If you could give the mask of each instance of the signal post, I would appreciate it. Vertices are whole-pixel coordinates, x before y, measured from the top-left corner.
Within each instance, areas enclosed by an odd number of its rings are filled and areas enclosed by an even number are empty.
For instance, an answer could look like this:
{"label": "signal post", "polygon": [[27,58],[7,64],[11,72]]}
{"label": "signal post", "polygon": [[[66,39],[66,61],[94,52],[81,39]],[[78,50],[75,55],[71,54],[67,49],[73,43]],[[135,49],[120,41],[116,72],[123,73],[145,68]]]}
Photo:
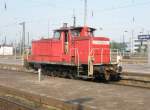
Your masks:
{"label": "signal post", "polygon": [[148,40],[148,65],[150,65],[150,40]]}

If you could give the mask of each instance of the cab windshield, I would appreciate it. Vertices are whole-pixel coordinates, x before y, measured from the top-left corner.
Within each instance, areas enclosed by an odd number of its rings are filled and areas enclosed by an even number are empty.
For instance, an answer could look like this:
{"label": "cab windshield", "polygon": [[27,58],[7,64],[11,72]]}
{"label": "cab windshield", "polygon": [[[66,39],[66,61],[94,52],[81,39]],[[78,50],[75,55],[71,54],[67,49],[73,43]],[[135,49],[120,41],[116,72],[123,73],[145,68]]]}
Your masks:
{"label": "cab windshield", "polygon": [[89,28],[88,31],[88,36],[94,37],[94,31],[93,30]]}
{"label": "cab windshield", "polygon": [[77,37],[81,35],[80,34],[81,30],[72,30],[71,33],[73,37]]}
{"label": "cab windshield", "polygon": [[[82,35],[81,32],[82,34],[82,27],[81,29],[77,29],[71,30],[71,33],[73,37],[78,37]],[[90,28],[85,32],[88,34],[85,34],[91,37],[94,37],[94,30]]]}

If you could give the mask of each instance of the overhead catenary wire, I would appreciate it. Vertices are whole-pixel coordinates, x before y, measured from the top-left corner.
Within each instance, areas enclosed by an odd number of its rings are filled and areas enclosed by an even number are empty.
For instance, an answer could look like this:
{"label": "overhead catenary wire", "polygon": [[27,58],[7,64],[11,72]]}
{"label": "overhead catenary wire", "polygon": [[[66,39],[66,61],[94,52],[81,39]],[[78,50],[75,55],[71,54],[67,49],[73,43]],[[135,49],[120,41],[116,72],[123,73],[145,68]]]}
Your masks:
{"label": "overhead catenary wire", "polygon": [[[99,10],[96,10],[97,11],[101,13],[104,12],[108,12],[120,9],[134,7],[144,5],[149,5],[150,1],[143,2],[139,3],[135,3],[135,1],[131,4],[125,5],[111,8]],[[3,26],[0,26],[0,30],[4,29],[2,28],[7,28],[12,27],[18,25],[16,22],[14,23],[7,24]],[[36,23],[37,21],[37,23],[41,22],[47,22],[47,19],[49,18],[45,18],[45,21],[44,20],[44,19],[33,20],[27,21],[25,22],[28,23]],[[50,7],[56,8],[60,7],[64,7],[62,6],[56,6],[53,4],[51,4]],[[34,1],[38,3],[43,3],[44,6],[44,2],[42,1]],[[96,13],[93,13],[96,11],[94,10],[92,10],[92,15]],[[55,25],[57,24],[51,23],[51,25]],[[45,5],[49,6],[48,4]],[[64,8],[67,9],[67,7]],[[33,1],[35,0],[31,0]]]}
{"label": "overhead catenary wire", "polygon": [[[149,5],[150,4],[150,0],[149,0],[145,2],[136,3],[135,0],[132,0],[132,3],[131,4],[123,5],[115,7],[103,9],[97,10],[98,11],[103,12],[108,11],[112,11],[125,8],[138,7],[136,6]],[[40,4],[40,6],[45,6],[43,7],[47,6],[46,7],[58,8],[62,8],[68,10],[69,9],[70,11],[70,8],[68,7],[60,6],[52,4],[53,3],[50,4],[46,2],[46,3],[42,5]],[[34,1],[36,3],[43,3],[45,2],[37,1],[31,0]],[[87,2],[86,4],[87,0],[84,0],[85,1],[85,5],[87,5]],[[84,1],[82,0],[80,0],[82,1]],[[35,7],[36,7],[36,6],[35,5]],[[37,7],[38,7],[38,6],[37,5]]]}
{"label": "overhead catenary wire", "polygon": [[117,7],[108,8],[99,10],[94,10],[100,12],[102,13],[103,12],[108,12],[117,10],[122,9],[130,8],[139,6],[148,5],[150,4],[150,1],[148,1],[146,2],[138,3],[134,3],[126,5],[119,6]]}
{"label": "overhead catenary wire", "polygon": [[[92,10],[92,15],[96,13],[94,12],[100,12],[100,13],[104,12],[108,12],[120,9],[128,8],[140,6],[145,5],[149,5],[150,3],[150,1],[139,3],[135,3],[135,0],[134,3],[127,5],[120,6],[116,7],[109,8],[100,10]],[[16,23],[10,23],[12,24],[7,24],[3,26],[0,26],[0,29],[4,27],[4,28],[7,27],[14,25],[16,25]],[[58,7],[62,8],[62,6],[57,6],[53,4],[50,5],[46,4],[46,6],[56,8],[60,8]],[[41,3],[45,3],[44,2],[36,1],[32,0],[31,2]],[[68,9],[66,7],[62,9],[66,9],[68,10],[69,9],[71,8],[68,8]],[[35,21],[29,21],[31,23]],[[7,9],[7,6],[5,3],[6,7]],[[44,4],[43,5],[44,7]]]}

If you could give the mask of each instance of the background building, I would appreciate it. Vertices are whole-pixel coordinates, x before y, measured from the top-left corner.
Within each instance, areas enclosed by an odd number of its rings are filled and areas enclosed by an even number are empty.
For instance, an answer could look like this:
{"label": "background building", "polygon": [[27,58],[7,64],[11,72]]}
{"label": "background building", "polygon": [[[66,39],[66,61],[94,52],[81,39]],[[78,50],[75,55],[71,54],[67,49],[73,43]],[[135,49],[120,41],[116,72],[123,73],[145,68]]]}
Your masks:
{"label": "background building", "polygon": [[0,55],[13,55],[13,46],[5,45],[1,45],[0,48]]}

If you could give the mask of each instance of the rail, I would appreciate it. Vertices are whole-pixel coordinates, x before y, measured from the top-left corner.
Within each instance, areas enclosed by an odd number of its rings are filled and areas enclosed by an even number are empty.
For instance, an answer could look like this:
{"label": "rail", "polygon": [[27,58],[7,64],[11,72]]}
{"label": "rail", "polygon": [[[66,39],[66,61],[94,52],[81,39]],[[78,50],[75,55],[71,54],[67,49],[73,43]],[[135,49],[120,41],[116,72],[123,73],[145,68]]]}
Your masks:
{"label": "rail", "polygon": [[[1,97],[0,98],[0,103],[1,107],[0,105],[0,110],[2,109],[3,110],[8,110],[9,108],[13,109],[11,108],[18,110],[37,110],[37,107],[36,109],[27,105],[19,103],[20,102],[16,102],[7,98]],[[38,110],[39,110],[39,109],[38,108]]]}
{"label": "rail", "polygon": [[112,84],[124,86],[129,86],[139,88],[150,89],[150,80],[145,80],[141,78],[138,79],[134,78],[126,78],[122,77],[122,79],[120,81],[116,82],[111,81],[110,84]]}

